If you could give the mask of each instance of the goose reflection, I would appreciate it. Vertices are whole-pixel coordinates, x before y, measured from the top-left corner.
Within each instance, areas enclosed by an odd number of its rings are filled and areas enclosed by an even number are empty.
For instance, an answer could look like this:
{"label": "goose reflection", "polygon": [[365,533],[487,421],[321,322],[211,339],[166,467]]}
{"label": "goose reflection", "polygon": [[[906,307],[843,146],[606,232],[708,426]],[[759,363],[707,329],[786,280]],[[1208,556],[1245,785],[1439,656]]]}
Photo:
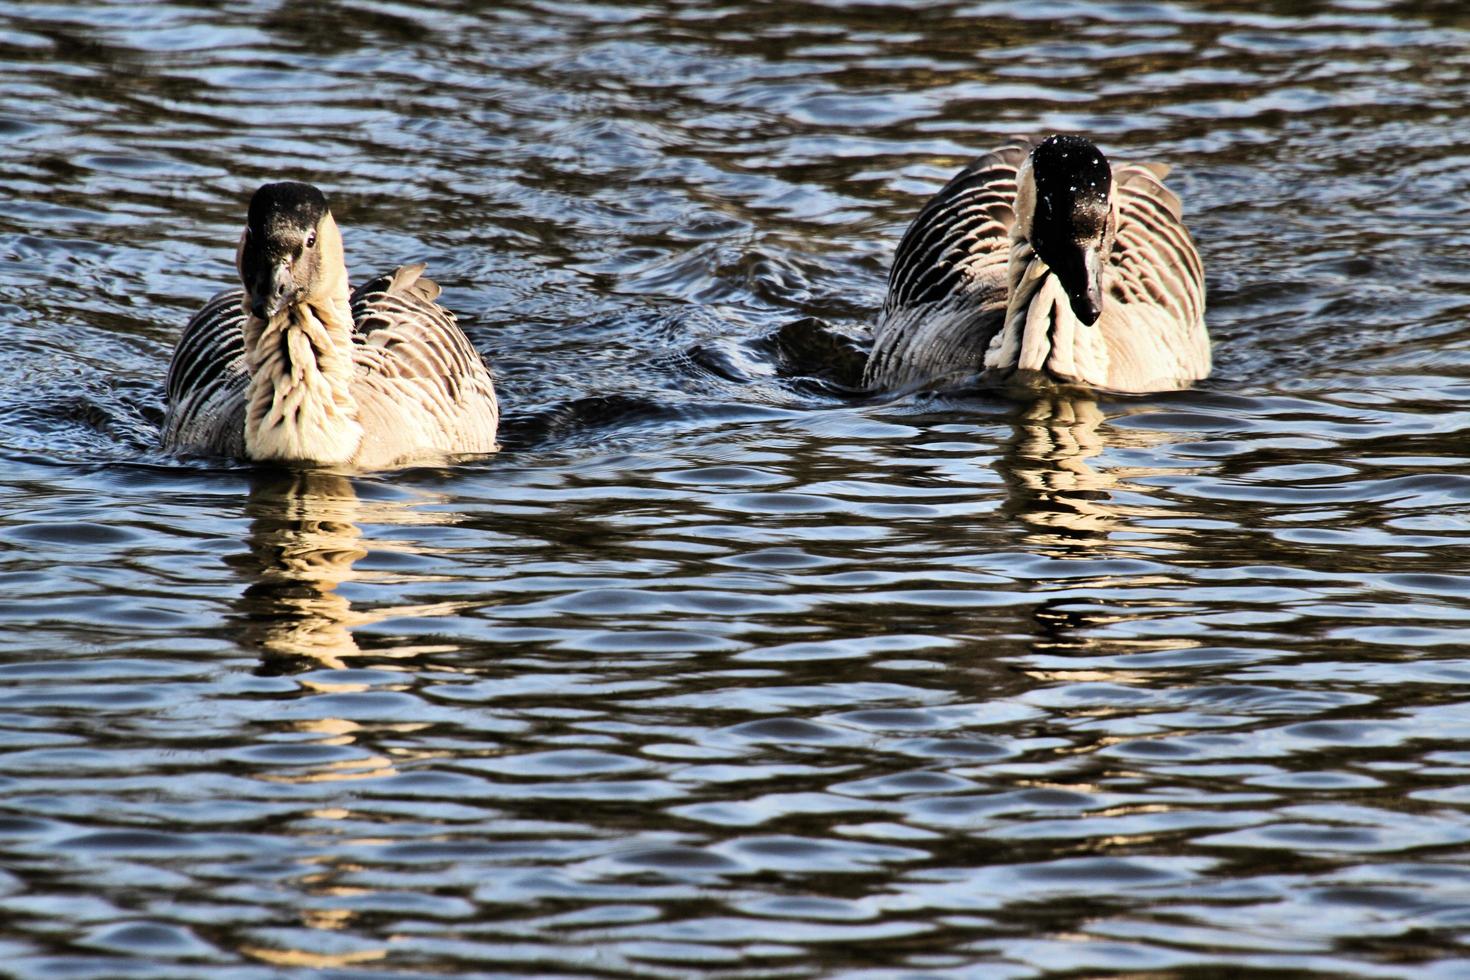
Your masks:
{"label": "goose reflection", "polygon": [[[377,574],[355,567],[370,552],[410,550],[408,545],[366,536],[362,525],[402,524],[439,516],[418,513],[411,502],[361,501],[350,478],[315,470],[254,472],[245,511],[250,518],[245,553],[226,559],[251,579],[237,603],[234,618],[244,644],[259,654],[258,674],[297,674],[362,666],[363,655],[352,629],[398,614],[398,607],[357,609],[339,587]],[[322,711],[280,719],[253,750],[271,753],[257,758],[255,778],[267,784],[337,784],[397,776],[400,760],[380,743],[382,732],[401,733],[404,723],[370,722],[342,716],[328,703]],[[303,863],[298,886],[310,900],[301,922],[318,933],[353,929],[358,912],[347,903],[341,879],[350,868],[338,854],[323,854]],[[386,947],[355,949],[343,954],[287,942],[240,945],[241,955],[280,968],[348,969],[387,956]],[[329,795],[309,815],[326,834],[334,824],[346,827],[356,814],[342,800]],[[364,688],[329,675],[327,679],[305,681],[299,690],[302,697]],[[373,660],[399,655],[397,648],[370,650]]]}
{"label": "goose reflection", "polygon": [[1015,422],[1015,432],[997,468],[1011,489],[1008,510],[1029,528],[1028,543],[1033,545],[1102,544],[1118,517],[1108,501],[1108,493],[1118,482],[1109,470],[1095,468],[1089,461],[1101,454],[1106,445],[1100,430],[1107,417],[1091,398],[1057,396],[1026,403]]}
{"label": "goose reflection", "polygon": [[1155,489],[1131,483],[1135,478],[1179,471],[1162,467],[1102,465],[1099,457],[1109,448],[1145,448],[1173,441],[1172,434],[1109,426],[1109,417],[1092,397],[1059,395],[1026,403],[1014,421],[1014,434],[996,467],[1010,489],[1006,510],[1028,528],[1027,543],[1053,557],[1098,557],[1136,553],[1140,544],[1152,551],[1187,548],[1191,530],[1170,520],[1186,516],[1177,507],[1118,501],[1121,494],[1154,495]]}
{"label": "goose reflection", "polygon": [[[1109,425],[1110,418],[1152,410],[1146,405],[1129,406],[1111,416],[1090,396],[1056,396],[1025,404],[1014,419],[1014,433],[996,467],[1009,488],[1006,510],[1026,528],[1025,543],[1031,553],[1057,560],[1135,558],[1157,562],[1161,553],[1181,553],[1195,548],[1198,511],[1161,498],[1159,488],[1138,482],[1141,477],[1189,471],[1180,468],[1106,462],[1108,449],[1149,450],[1177,441],[1178,433]],[[1195,640],[1183,637],[1140,637],[1126,623],[1166,614],[1177,604],[1172,599],[1131,596],[1113,602],[1098,596],[1113,590],[1169,589],[1181,582],[1171,571],[1120,572],[1100,565],[1095,575],[1038,578],[1033,584],[1041,600],[1031,609],[1034,631],[1033,652],[1044,655],[1087,656],[1197,645]],[[1045,679],[1127,680],[1114,670],[1092,670],[1079,663],[1075,668],[1034,674]],[[1116,638],[1103,637],[1106,631],[1117,631]]]}
{"label": "goose reflection", "polygon": [[[350,479],[328,471],[303,470],[259,473],[251,488],[247,509],[249,517],[248,552],[230,563],[245,566],[253,579],[238,602],[237,615],[245,642],[261,654],[261,673],[276,674],[323,668],[339,669],[351,666],[362,653],[352,630],[399,615],[441,614],[456,610],[439,606],[378,606],[358,610],[338,589],[342,584],[366,578],[381,578],[381,573],[361,572],[354,566],[372,550],[408,553],[423,550],[412,544],[383,537],[365,538],[360,523],[379,525],[437,523],[448,516],[419,509],[423,501],[361,501]],[[423,652],[422,648],[373,649],[374,658],[401,657]]]}
{"label": "goose reflection", "polygon": [[368,553],[357,522],[362,507],[350,480],[338,474],[313,471],[260,473],[251,488],[247,509],[249,516],[248,553],[240,564],[248,564],[255,579],[239,601],[238,614],[246,642],[261,653],[263,673],[284,673],[317,667],[343,668],[359,650],[349,628],[373,618],[353,611],[350,601],[336,591],[338,586],[357,577],[353,565]]}

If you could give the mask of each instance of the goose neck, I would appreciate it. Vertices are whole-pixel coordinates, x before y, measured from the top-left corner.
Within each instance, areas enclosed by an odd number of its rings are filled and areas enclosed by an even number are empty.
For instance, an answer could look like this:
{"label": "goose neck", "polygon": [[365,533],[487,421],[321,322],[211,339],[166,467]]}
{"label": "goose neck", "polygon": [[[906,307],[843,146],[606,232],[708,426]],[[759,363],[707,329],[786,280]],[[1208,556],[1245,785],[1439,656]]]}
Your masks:
{"label": "goose neck", "polygon": [[246,365],[250,377],[245,437],[247,454],[253,459],[331,464],[347,463],[355,453],[362,436],[352,389],[353,367],[352,322],[345,289],[342,296],[304,300],[284,308],[266,320],[248,314],[245,329]]}

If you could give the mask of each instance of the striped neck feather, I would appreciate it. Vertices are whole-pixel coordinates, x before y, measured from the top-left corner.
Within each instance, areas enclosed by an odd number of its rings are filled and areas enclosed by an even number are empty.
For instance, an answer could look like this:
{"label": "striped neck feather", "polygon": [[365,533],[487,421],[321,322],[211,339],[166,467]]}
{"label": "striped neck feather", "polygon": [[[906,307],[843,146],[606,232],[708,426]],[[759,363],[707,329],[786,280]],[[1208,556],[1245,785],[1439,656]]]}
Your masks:
{"label": "striped neck feather", "polygon": [[1038,256],[1029,240],[1013,229],[1008,270],[1008,292],[1004,326],[993,339],[984,358],[985,371],[1027,387],[1046,387],[1059,383],[1105,385],[1108,374],[1108,355],[1099,324],[1089,327],[1077,320],[1065,291],[1048,265]]}
{"label": "striped neck feather", "polygon": [[290,305],[266,322],[247,314],[245,330],[246,366],[250,376],[245,427],[245,450],[250,459],[330,465],[350,463],[363,436],[351,387],[353,372],[351,313],[345,297],[321,303],[306,301]]}

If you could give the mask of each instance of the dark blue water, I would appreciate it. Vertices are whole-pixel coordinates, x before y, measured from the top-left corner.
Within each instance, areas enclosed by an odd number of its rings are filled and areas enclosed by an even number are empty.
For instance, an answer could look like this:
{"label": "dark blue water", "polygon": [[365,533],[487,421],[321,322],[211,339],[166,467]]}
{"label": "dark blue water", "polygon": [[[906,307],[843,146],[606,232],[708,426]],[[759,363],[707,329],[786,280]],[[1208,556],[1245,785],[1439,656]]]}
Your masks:
{"label": "dark blue water", "polygon": [[[0,946],[5,972],[24,977],[537,974],[588,976],[1466,976],[1470,964],[1470,17],[1459,2],[885,3],[11,3],[0,16]],[[1148,398],[1016,403],[957,395],[855,396],[843,386],[882,296],[890,251],[922,201],[968,158],[1016,132],[1084,130],[1115,157],[1168,160],[1208,273],[1217,374],[1196,391]],[[162,381],[175,336],[191,312],[232,278],[234,243],[250,191],[278,176],[316,181],[332,198],[356,277],[423,260],[500,378],[507,450],[481,463],[352,478],[172,460],[156,448]]]}

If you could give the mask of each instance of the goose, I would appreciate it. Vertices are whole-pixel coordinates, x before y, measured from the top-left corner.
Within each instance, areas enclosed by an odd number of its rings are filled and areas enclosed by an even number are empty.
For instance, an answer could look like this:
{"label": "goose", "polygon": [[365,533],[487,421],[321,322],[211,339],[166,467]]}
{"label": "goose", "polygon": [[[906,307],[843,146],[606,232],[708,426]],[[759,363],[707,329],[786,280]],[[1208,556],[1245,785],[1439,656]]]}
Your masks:
{"label": "goose", "polygon": [[889,389],[978,376],[982,385],[1021,392],[1075,388],[1140,393],[1181,389],[1209,375],[1211,364],[1202,262],[1183,223],[1179,198],[1162,183],[1170,167],[1154,163],[1111,164],[1086,137],[1055,134],[1039,141],[1017,141],[975,159],[925,204],[899,243],[864,377],[866,387]]}
{"label": "goose", "polygon": [[369,470],[454,455],[494,452],[499,411],[490,371],[448,310],[436,303],[441,287],[423,275],[424,264],[405,265],[349,290],[341,235],[323,193],[313,185],[290,181],[262,185],[253,195],[235,257],[242,287],[215,294],[182,330],[167,374],[164,448],[183,453],[231,456],[252,461]]}

